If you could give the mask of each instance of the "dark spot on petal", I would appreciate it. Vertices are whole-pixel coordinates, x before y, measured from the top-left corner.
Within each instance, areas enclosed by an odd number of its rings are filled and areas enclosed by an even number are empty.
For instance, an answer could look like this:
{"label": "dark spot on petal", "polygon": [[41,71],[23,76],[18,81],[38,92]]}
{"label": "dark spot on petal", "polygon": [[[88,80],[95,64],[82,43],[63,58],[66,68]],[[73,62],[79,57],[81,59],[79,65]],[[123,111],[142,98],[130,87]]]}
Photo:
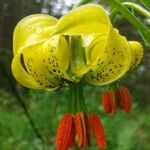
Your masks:
{"label": "dark spot on petal", "polygon": [[22,55],[21,53],[20,58],[20,62],[24,70],[28,73],[28,71],[25,65],[23,53]]}

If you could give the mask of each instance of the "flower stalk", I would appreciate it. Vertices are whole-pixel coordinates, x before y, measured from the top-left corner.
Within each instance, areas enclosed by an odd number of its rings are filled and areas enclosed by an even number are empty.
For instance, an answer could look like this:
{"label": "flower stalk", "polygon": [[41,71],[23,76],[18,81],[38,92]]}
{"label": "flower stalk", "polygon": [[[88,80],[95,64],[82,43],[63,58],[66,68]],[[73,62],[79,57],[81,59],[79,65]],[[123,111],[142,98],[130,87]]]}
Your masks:
{"label": "flower stalk", "polygon": [[149,19],[150,19],[150,12],[146,10],[146,9],[135,3],[131,2],[123,2],[122,4],[130,8],[132,8],[141,14]]}
{"label": "flower stalk", "polygon": [[108,3],[109,4],[118,11],[131,23],[132,23],[133,26],[138,30],[146,44],[150,46],[150,29],[147,27],[136,17],[124,6],[123,7],[122,3],[117,0],[102,0]]}
{"label": "flower stalk", "polygon": [[86,106],[84,101],[83,90],[83,85],[82,81],[78,83],[69,83],[69,110],[68,108],[69,112],[73,112],[72,113],[84,111],[85,112],[86,110]]}

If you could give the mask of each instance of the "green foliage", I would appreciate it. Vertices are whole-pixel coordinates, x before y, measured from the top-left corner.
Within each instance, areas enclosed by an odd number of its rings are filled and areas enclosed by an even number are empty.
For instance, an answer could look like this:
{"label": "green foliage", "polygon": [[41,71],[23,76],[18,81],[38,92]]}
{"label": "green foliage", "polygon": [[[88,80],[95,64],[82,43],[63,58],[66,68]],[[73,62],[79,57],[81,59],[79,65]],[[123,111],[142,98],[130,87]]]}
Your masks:
{"label": "green foliage", "polygon": [[141,0],[141,1],[145,6],[146,7],[150,10],[150,0]]}

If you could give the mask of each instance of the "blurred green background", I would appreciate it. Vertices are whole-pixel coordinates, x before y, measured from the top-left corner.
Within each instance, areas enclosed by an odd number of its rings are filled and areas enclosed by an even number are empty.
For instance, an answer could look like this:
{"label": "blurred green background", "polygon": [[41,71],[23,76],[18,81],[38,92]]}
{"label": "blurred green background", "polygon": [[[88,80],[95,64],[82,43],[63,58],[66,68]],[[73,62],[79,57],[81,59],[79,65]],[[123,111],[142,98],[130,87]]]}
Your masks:
{"label": "blurred green background", "polygon": [[[50,14],[58,18],[64,14],[74,6],[75,0],[0,0],[0,150],[54,150],[55,136],[58,123],[60,119],[67,110],[68,102],[68,88],[60,89],[54,92],[29,90],[23,87],[16,82],[11,73],[12,47],[12,40],[13,30],[17,22],[25,16],[36,13],[43,13]],[[103,113],[100,102],[101,87],[93,88],[95,87],[85,87],[84,94],[89,112],[97,112],[101,117],[106,131],[108,142],[108,146],[107,150],[150,150],[150,97],[150,50],[145,45],[145,50],[144,59],[140,67],[130,73],[122,79],[121,84],[128,86],[133,96],[133,107],[131,113],[127,114],[119,110],[118,110],[116,115],[108,115]],[[136,30],[120,15],[117,15],[114,21],[114,26],[118,28],[123,35],[127,36],[128,39],[142,41]],[[134,12],[145,24],[150,25],[149,21]],[[93,147],[84,149],[88,150],[98,150],[93,139]],[[102,3],[109,11],[110,7]],[[98,0],[93,2],[98,3]]]}

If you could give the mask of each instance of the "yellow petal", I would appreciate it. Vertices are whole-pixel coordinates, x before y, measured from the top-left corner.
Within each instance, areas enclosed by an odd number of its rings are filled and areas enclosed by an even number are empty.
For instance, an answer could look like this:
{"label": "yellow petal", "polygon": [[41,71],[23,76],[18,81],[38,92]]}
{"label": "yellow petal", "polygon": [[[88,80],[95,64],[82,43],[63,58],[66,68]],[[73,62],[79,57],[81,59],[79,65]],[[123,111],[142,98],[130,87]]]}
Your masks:
{"label": "yellow petal", "polygon": [[65,35],[69,35],[71,40],[68,42],[72,41],[72,42],[68,44],[70,45],[71,57],[70,67],[68,71],[68,75],[70,76],[72,80],[77,81],[77,82],[81,80],[82,76],[89,71],[91,65],[88,61],[87,55],[89,54],[86,49],[90,44],[96,35],[99,34],[105,36],[106,41],[108,37],[111,26],[111,24],[108,16],[107,13],[101,6],[93,4],[89,4],[74,9],[69,12],[58,20],[53,30],[52,35],[58,34]]}
{"label": "yellow petal", "polygon": [[93,4],[86,4],[88,5],[81,6],[76,8],[72,10],[62,17],[58,21],[52,34],[56,34],[71,35],[79,35],[92,34],[109,32],[110,27],[111,25],[109,19],[109,18],[106,12],[101,6]]}
{"label": "yellow petal", "polygon": [[21,63],[21,59],[22,55],[21,54],[17,54],[13,59],[12,64],[12,73],[16,80],[22,85],[28,88],[36,89],[40,89],[44,88],[37,83],[35,81],[32,76],[28,74],[26,70],[24,69],[22,64]]}
{"label": "yellow petal", "polygon": [[24,58],[24,63],[26,67],[27,72],[33,77],[35,81],[43,87],[51,89],[60,87],[64,83],[64,79],[68,79],[67,71],[69,66],[70,58],[70,54],[69,50],[68,45],[64,37],[60,36],[57,35],[57,36],[52,37],[44,42],[38,43],[24,48],[21,52]]}
{"label": "yellow petal", "polygon": [[142,46],[139,42],[135,41],[129,41],[130,48],[132,53],[132,59],[130,68],[133,69],[137,67],[141,62],[143,57],[144,51],[144,50]]}
{"label": "yellow petal", "polygon": [[53,26],[56,24],[57,20],[57,19],[51,16],[42,14],[34,14],[36,15],[31,15],[27,17],[26,17],[19,22],[15,28],[13,36],[13,50],[14,54],[16,54],[18,50],[22,49],[29,46],[45,40],[48,39],[49,39]]}
{"label": "yellow petal", "polygon": [[[89,83],[93,85],[98,86],[105,85],[113,82],[117,80],[123,76],[129,69],[132,57],[131,51],[129,47],[129,45],[127,41],[123,36],[119,35],[115,29],[112,29],[110,33],[110,35],[107,43],[106,45],[104,41],[104,46],[101,45],[101,42],[97,42],[98,40],[98,38],[96,42],[93,40],[94,43],[92,49],[93,47],[93,52],[95,53],[90,56],[93,56],[89,59],[93,60],[96,58],[97,60],[98,61],[94,63],[93,68],[89,73],[85,75],[85,80]],[[96,53],[97,53],[97,56],[99,57],[96,57]]]}
{"label": "yellow petal", "polygon": [[104,53],[104,51],[108,43],[109,38],[109,34],[98,34],[92,37],[92,39],[93,39],[89,46],[87,46],[85,51],[87,63],[89,66],[90,64],[93,69],[94,69],[95,66],[97,69],[97,63],[100,58]]}
{"label": "yellow petal", "polygon": [[44,65],[48,67],[46,68],[51,72],[57,76],[65,79],[69,79],[71,77],[69,77],[67,72],[69,67],[70,59],[70,50],[68,46],[68,44],[66,40],[63,36],[55,35],[45,42],[42,47],[42,57],[44,61]]}
{"label": "yellow petal", "polygon": [[[50,50],[48,46],[49,45],[45,45],[45,42],[41,42],[43,43],[38,43],[34,45],[27,47],[23,49],[22,53],[24,57],[24,62],[28,72],[34,78],[37,83],[46,88],[56,88],[62,85],[63,84],[63,80],[60,76],[56,74],[56,70],[54,66],[53,65],[51,69],[49,69],[48,65],[50,64],[46,62],[49,61],[44,59],[45,51],[49,51]],[[52,60],[55,64],[56,63],[56,59],[51,55],[49,55],[50,61]]]}

